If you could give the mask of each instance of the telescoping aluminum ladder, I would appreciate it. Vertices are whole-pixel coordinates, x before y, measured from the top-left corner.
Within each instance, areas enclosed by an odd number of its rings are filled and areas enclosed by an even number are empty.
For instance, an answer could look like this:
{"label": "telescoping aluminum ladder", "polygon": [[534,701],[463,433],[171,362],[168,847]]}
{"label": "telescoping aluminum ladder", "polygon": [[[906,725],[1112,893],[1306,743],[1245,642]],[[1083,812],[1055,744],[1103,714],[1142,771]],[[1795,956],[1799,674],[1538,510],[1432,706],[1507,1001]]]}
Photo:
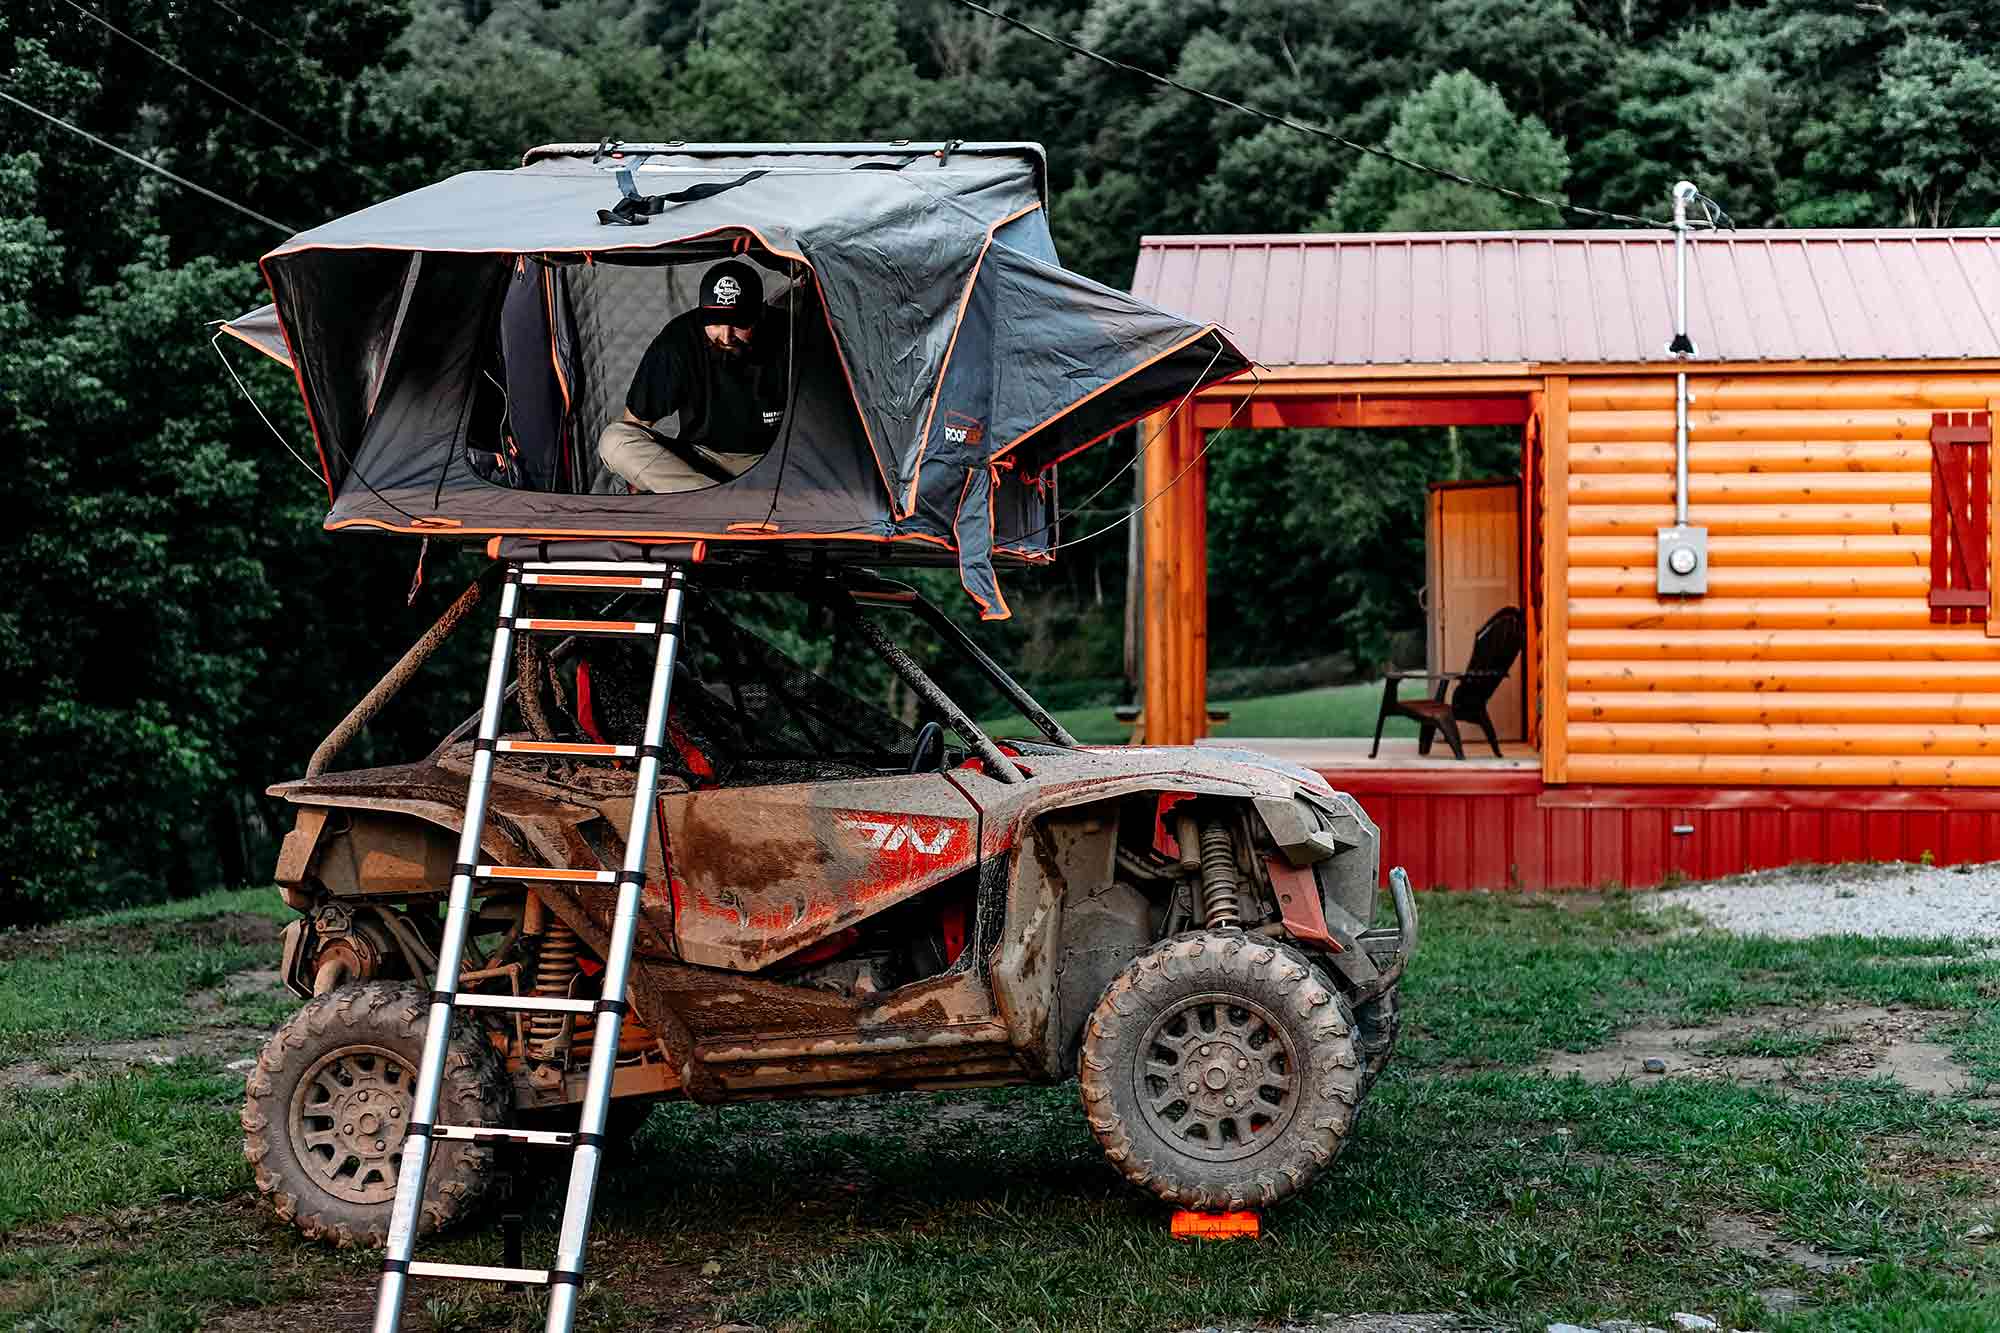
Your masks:
{"label": "telescoping aluminum ladder", "polygon": [[[574,1326],[627,986],[684,602],[685,572],[678,564],[611,561],[521,561],[508,565],[499,611],[416,1093],[404,1144],[377,1302],[374,1333],[397,1333],[411,1277],[437,1277],[548,1286],[547,1333],[568,1333]],[[554,1268],[538,1269],[424,1262],[413,1258],[431,1144],[448,1139],[521,1143],[573,1149]],[[552,1132],[436,1124],[449,1033],[455,1010],[468,1008],[597,1015],[578,1131]],[[477,885],[499,881],[543,881],[617,886],[617,901],[599,1000],[460,993],[457,982]],[[637,759],[636,784],[622,870],[514,867],[480,863],[480,849],[496,754],[517,750],[594,759]],[[657,638],[657,648],[643,737],[639,746],[506,741],[498,738],[515,633]],[[662,593],[658,621],[550,619],[517,615],[524,587]]]}

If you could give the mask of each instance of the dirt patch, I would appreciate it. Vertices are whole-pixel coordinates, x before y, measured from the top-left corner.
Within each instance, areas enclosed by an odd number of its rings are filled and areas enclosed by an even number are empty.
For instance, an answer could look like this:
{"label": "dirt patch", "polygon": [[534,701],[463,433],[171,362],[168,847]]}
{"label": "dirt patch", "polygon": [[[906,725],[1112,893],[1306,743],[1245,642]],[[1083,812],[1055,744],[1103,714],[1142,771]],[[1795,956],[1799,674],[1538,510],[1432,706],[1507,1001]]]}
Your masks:
{"label": "dirt patch", "polygon": [[112,953],[142,953],[168,943],[208,947],[275,944],[283,930],[282,923],[260,915],[248,913],[229,913],[186,921],[140,923],[98,927],[60,926],[37,930],[0,932],[0,963],[31,957],[42,957],[81,948]]}
{"label": "dirt patch", "polygon": [[[820,1135],[855,1135],[872,1139],[931,1140],[950,1137],[983,1127],[1019,1127],[1024,1117],[1036,1114],[1036,1109],[1016,1103],[1000,1105],[977,1100],[938,1102],[927,1092],[892,1092],[833,1098],[807,1098],[781,1103],[758,1103],[757,1108],[775,1134],[798,1132]],[[733,1108],[724,1105],[717,1113],[727,1116]]]}
{"label": "dirt patch", "polygon": [[[273,1329],[312,1329],[320,1333],[364,1333],[372,1327],[378,1271],[372,1254],[344,1253],[299,1240],[247,1195],[219,1202],[158,1205],[76,1217],[8,1235],[9,1250],[46,1246],[93,1252],[93,1264],[112,1264],[165,1236],[184,1237],[195,1255],[255,1255],[268,1272],[266,1304],[214,1311],[200,1322],[211,1333],[267,1333]],[[795,1263],[800,1251],[765,1256],[756,1245],[716,1254],[718,1262],[688,1261],[643,1236],[621,1231],[593,1246],[591,1261],[593,1291],[585,1300],[616,1319],[616,1327],[655,1333],[705,1333],[719,1328],[715,1311],[781,1259]],[[405,1327],[413,1333],[430,1333],[436,1326],[427,1305],[455,1313],[454,1327],[493,1329],[542,1327],[535,1294],[507,1294],[487,1285],[420,1280],[405,1307]],[[0,1285],[0,1313],[34,1298],[28,1283]],[[498,1233],[489,1231],[496,1254]]]}
{"label": "dirt patch", "polygon": [[1804,1245],[1784,1240],[1768,1222],[1746,1215],[1722,1213],[1707,1218],[1706,1228],[1709,1241],[1718,1247],[1761,1260],[1794,1264],[1816,1273],[1839,1272],[1849,1267],[1856,1261],[1821,1252]]}
{"label": "dirt patch", "polygon": [[84,1080],[103,1078],[141,1068],[163,1066],[187,1057],[210,1057],[227,1065],[253,1058],[270,1034],[259,1028],[220,1026],[172,1035],[131,1041],[62,1044],[36,1058],[0,1067],[0,1089],[44,1090],[67,1087]]}
{"label": "dirt patch", "polygon": [[[689,1262],[671,1259],[646,1239],[621,1236],[593,1238],[581,1326],[603,1327],[607,1318],[632,1333],[763,1333],[748,1325],[719,1323],[717,1311],[750,1281],[767,1277],[763,1263],[747,1269],[728,1256],[719,1261]],[[202,1324],[211,1333],[265,1333],[274,1328],[311,1328],[317,1333],[365,1333],[372,1328],[378,1275],[373,1265],[362,1271],[347,1269],[320,1247],[279,1242],[269,1246],[278,1265],[274,1278],[291,1278],[299,1294],[286,1301],[216,1316]],[[414,1333],[432,1333],[442,1316],[448,1327],[499,1330],[540,1329],[545,1306],[538,1291],[509,1293],[489,1284],[420,1279],[413,1283],[404,1307],[404,1327]],[[491,1234],[494,1253],[485,1262],[498,1262],[499,1237]],[[545,1257],[530,1253],[529,1262],[546,1262]]]}
{"label": "dirt patch", "polygon": [[243,1065],[232,1072],[242,1073],[270,1034],[266,1029],[229,1022],[228,1014],[240,1003],[281,993],[284,987],[276,969],[253,969],[229,975],[220,986],[189,995],[186,1008],[195,1025],[175,1034],[141,1039],[63,1042],[35,1056],[0,1065],[0,1090],[17,1089],[43,1090],[67,1087],[83,1080],[106,1077],[136,1069],[166,1065],[185,1057],[210,1057],[228,1066]]}
{"label": "dirt patch", "polygon": [[1594,1083],[1666,1075],[1719,1078],[1741,1083],[1801,1085],[1838,1079],[1890,1078],[1914,1091],[1943,1097],[1981,1089],[1983,1082],[1953,1061],[1949,1048],[1928,1038],[1930,1033],[1962,1016],[1946,1011],[1849,1006],[1812,1009],[1765,1009],[1725,1025],[1697,1027],[1643,1026],[1623,1031],[1604,1047],[1585,1053],[1558,1052],[1537,1065],[1537,1072],[1557,1077],[1576,1075]]}
{"label": "dirt patch", "polygon": [[1889,1136],[1872,1141],[1869,1173],[1907,1188],[1918,1188],[1938,1197],[1946,1215],[1968,1219],[1987,1219],[2000,1205],[2000,1137],[1990,1132],[1971,1132],[1962,1146],[1956,1144],[1946,1156],[1934,1141],[1915,1135]]}
{"label": "dirt patch", "polygon": [[271,997],[286,994],[281,972],[275,968],[265,969],[250,969],[228,975],[221,986],[197,992],[189,997],[188,1004],[191,1011],[198,1013],[220,1013],[235,1003],[251,999]]}

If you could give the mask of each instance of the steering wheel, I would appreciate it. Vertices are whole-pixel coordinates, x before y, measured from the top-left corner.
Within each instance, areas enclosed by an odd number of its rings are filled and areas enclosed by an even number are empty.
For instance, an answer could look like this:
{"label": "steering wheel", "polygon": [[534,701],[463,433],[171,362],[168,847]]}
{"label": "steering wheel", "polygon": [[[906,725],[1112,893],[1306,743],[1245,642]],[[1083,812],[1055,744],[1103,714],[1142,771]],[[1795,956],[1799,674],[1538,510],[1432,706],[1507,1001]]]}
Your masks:
{"label": "steering wheel", "polygon": [[944,729],[936,720],[923,723],[917,732],[908,771],[912,774],[938,770],[942,767],[945,756]]}

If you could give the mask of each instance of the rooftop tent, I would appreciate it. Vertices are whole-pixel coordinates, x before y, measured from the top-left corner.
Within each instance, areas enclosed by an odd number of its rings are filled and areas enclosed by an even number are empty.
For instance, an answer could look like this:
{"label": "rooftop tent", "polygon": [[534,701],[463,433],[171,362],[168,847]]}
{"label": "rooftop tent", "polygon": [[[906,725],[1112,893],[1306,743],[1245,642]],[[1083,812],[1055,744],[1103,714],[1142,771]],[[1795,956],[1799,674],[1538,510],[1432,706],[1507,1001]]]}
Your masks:
{"label": "rooftop tent", "polygon": [[[958,561],[965,586],[988,618],[1006,615],[993,564],[1048,561],[1057,547],[1055,465],[1123,425],[1250,365],[1218,327],[1191,322],[1060,268],[1045,217],[1043,153],[1035,144],[982,145],[624,145],[614,154],[575,144],[533,150],[517,170],[468,172],[301,233],[263,258],[274,303],[232,322],[226,330],[294,366],[333,503],[326,526],[443,535],[660,541],[698,539],[740,548],[777,541],[878,563]],[[784,314],[790,405],[778,442],[742,476],[697,490],[665,494],[606,494],[595,439],[619,413],[638,357],[666,320],[693,307],[700,275],[721,257],[743,258],[763,271],[767,309]]]}

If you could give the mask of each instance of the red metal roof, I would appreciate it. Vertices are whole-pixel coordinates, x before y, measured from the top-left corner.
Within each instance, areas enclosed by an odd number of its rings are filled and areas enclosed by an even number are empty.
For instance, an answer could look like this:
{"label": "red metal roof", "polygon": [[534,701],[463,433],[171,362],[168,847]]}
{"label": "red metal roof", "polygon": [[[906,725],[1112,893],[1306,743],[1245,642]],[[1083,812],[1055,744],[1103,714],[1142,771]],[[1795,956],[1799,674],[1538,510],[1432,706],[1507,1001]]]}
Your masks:
{"label": "red metal roof", "polygon": [[[1605,231],[1143,237],[1132,292],[1167,309],[1223,325],[1252,357],[1266,366],[1669,362],[1674,276],[1672,235],[1666,231]],[[1690,329],[1702,361],[1758,361],[2000,358],[2000,229],[1849,231],[1753,230],[1700,234],[1692,244],[1689,283]]]}

